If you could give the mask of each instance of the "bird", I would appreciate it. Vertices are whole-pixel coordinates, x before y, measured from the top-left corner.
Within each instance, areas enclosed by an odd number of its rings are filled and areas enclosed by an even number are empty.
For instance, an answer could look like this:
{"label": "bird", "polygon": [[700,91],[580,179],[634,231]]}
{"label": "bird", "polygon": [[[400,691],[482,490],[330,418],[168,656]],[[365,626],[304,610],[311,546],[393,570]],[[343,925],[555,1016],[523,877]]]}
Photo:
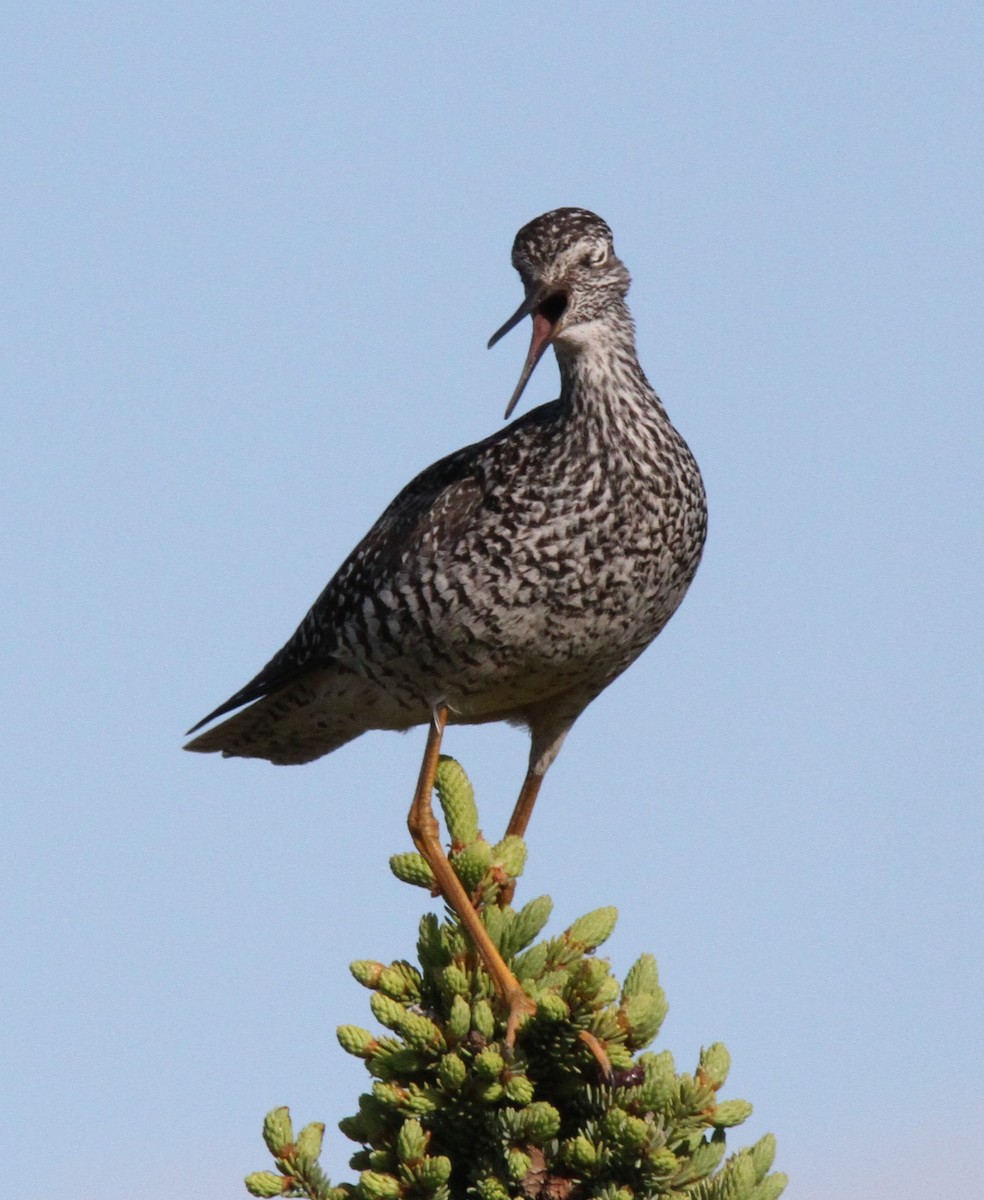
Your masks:
{"label": "bird", "polygon": [[311,762],[368,731],[429,727],[425,753],[408,820],[413,841],[434,872],[437,889],[460,918],[510,1010],[511,1036],[531,1005],[485,932],[444,853],[430,805],[445,726],[505,721],[530,731],[527,771],[506,834],[523,837],[544,776],[577,718],[653,641],[677,609],[695,576],[707,533],[707,505],[699,467],[639,364],[627,295],[631,280],[606,221],[587,209],[563,206],[524,224],[515,237],[511,259],[524,287],[524,301],[488,342],[489,348],[528,317],[533,321],[530,347],[504,417],[509,421],[540,358],[552,346],[560,371],[560,396],[519,416],[494,434],[437,460],[403,488],[343,563],[289,640],[254,678],[190,730],[189,750],[293,764]]}

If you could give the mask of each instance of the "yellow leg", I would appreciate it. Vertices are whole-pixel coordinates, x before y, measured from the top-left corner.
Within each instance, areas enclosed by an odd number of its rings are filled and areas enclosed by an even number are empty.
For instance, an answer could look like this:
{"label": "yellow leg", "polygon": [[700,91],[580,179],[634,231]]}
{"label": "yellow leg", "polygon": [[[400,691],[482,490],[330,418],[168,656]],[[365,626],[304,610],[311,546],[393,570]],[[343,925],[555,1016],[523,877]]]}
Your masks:
{"label": "yellow leg", "polygon": [[[524,836],[542,781],[542,776],[529,770],[526,776],[506,831],[506,836]],[[511,904],[515,889],[515,880],[500,891],[499,902],[502,906]]]}
{"label": "yellow leg", "polygon": [[[524,836],[542,783],[543,775],[534,773],[531,768],[527,773],[507,828],[506,836]],[[594,1035],[587,1031],[581,1031],[578,1035],[579,1040],[586,1046],[597,1062],[603,1080],[610,1085],[612,1078],[611,1064],[603,1045]],[[499,898],[500,905],[511,904],[515,888],[515,880],[511,884],[501,890]]]}
{"label": "yellow leg", "polygon": [[542,781],[542,776],[529,770],[526,776],[507,828],[506,835],[524,837]]}
{"label": "yellow leg", "polygon": [[462,885],[452,868],[441,844],[438,824],[432,809],[432,797],[442,738],[448,715],[447,707],[441,706],[436,710],[429,732],[417,787],[408,817],[408,827],[415,846],[430,867],[440,894],[458,917],[475,947],[499,994],[509,1005],[506,1042],[510,1047],[514,1043],[516,1031],[523,1017],[535,1013],[536,1007],[505,963],[486,930]]}

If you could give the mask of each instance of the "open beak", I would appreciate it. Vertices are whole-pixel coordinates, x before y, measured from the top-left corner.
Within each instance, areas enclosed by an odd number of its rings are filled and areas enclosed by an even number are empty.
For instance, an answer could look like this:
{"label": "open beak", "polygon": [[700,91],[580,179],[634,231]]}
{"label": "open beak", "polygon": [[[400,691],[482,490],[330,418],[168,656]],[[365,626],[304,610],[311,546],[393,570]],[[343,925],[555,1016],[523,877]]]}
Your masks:
{"label": "open beak", "polygon": [[492,347],[507,333],[528,315],[533,317],[533,327],[531,343],[519,380],[505,412],[505,420],[511,416],[535,367],[557,332],[568,302],[567,294],[558,291],[546,292],[540,291],[527,298],[516,311],[493,335],[488,343],[488,348]]}

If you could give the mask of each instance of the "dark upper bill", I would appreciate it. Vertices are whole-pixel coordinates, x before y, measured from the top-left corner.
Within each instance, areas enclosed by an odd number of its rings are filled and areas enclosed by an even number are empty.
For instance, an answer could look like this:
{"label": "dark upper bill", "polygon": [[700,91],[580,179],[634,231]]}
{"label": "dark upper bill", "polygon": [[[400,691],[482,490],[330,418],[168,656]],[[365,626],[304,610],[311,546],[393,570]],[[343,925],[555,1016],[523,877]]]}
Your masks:
{"label": "dark upper bill", "polygon": [[505,420],[511,416],[535,367],[555,335],[567,304],[567,297],[564,292],[536,293],[526,299],[515,312],[493,335],[487,344],[490,349],[526,316],[533,316],[533,326],[531,344],[519,380],[505,412]]}

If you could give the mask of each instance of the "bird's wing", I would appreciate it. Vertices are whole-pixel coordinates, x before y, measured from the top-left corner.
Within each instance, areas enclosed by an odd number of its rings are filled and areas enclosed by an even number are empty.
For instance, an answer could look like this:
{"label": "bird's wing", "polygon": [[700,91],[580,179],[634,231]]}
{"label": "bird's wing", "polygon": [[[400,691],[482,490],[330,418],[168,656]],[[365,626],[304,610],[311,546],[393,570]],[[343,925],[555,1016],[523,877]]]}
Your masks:
{"label": "bird's wing", "polygon": [[436,552],[453,544],[472,523],[485,498],[484,476],[473,452],[479,447],[467,447],[433,464],[414,479],[395,498],[337,571],[290,639],[253,680],[188,731],[193,733],[216,718],[280,689],[310,669],[329,662],[337,645],[337,631],[343,619],[385,586],[397,572],[411,567],[415,559],[432,558]]}

